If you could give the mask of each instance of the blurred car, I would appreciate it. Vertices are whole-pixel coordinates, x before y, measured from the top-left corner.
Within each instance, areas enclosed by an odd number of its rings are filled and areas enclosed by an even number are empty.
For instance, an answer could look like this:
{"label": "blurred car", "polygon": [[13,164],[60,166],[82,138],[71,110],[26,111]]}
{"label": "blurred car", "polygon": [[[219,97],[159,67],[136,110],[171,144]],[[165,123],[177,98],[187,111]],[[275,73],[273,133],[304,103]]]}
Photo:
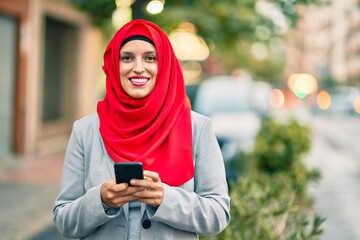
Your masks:
{"label": "blurred car", "polygon": [[[216,76],[204,80],[197,86],[196,93],[192,95],[192,100],[193,110],[211,118],[213,128],[220,146],[226,166],[230,166],[230,163],[239,152],[247,152],[252,150],[255,138],[261,126],[261,119],[269,113],[269,103],[268,98],[272,89],[270,84],[263,82],[255,82],[248,78],[244,77],[222,76]],[[231,169],[227,169],[227,175],[228,179],[234,178],[236,174]]]}
{"label": "blurred car", "polygon": [[342,115],[353,115],[358,114],[355,109],[355,102],[356,97],[360,96],[360,90],[354,87],[346,86],[338,86],[327,91],[330,97],[329,100],[329,107],[326,109],[321,109],[318,104],[319,103],[315,102],[312,109],[314,113],[319,114],[319,113],[339,116]]}

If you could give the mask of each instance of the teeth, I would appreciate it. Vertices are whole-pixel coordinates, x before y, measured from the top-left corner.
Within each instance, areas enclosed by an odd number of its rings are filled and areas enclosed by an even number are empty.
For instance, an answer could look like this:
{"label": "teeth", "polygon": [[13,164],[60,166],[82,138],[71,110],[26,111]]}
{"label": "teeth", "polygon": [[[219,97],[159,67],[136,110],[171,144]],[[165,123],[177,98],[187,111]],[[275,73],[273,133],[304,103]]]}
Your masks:
{"label": "teeth", "polygon": [[143,83],[149,80],[145,78],[143,79],[132,79],[130,80],[136,83]]}

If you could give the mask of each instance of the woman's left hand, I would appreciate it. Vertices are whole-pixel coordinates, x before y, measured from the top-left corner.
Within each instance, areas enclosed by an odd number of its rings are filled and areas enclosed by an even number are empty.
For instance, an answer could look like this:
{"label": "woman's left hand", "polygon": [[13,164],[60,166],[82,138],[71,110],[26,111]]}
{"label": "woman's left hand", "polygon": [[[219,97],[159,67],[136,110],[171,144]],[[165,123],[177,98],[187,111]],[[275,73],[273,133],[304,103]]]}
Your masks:
{"label": "woman's left hand", "polygon": [[144,176],[144,180],[134,179],[131,180],[131,184],[132,186],[143,187],[144,191],[136,192],[132,195],[137,197],[139,202],[141,202],[152,205],[154,207],[158,207],[161,203],[163,199],[164,193],[164,188],[158,173],[152,171],[148,171],[146,170],[143,172]]}

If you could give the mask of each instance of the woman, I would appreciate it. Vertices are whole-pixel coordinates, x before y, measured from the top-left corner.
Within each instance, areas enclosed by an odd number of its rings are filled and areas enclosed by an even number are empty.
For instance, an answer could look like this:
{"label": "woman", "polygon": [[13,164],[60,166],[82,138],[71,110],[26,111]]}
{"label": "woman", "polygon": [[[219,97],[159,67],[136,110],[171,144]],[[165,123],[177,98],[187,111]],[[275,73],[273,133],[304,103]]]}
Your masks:
{"label": "woman", "polygon": [[[229,212],[230,201],[225,178],[224,166],[220,150],[210,125],[209,119],[192,111],[186,94],[182,72],[167,36],[156,24],[143,20],[133,20],[122,27],[109,43],[105,52],[103,69],[106,75],[106,94],[103,100],[98,103],[97,112],[75,122],[66,152],[59,194],[55,202],[54,213],[54,221],[61,234],[66,237],[88,239],[197,239],[199,235],[220,233],[228,224],[230,219]],[[130,186],[126,183],[115,184],[114,175],[114,162],[141,162],[144,167],[144,179],[133,179]]]}

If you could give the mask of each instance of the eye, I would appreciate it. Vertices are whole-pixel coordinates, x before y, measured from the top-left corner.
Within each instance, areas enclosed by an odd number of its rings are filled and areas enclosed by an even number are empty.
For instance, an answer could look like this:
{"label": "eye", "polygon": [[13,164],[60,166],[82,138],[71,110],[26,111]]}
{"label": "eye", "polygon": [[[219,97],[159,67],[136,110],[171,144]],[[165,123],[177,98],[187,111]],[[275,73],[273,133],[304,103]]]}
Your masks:
{"label": "eye", "polygon": [[158,58],[154,55],[147,55],[149,56],[145,56],[145,60],[148,62],[155,62],[157,59]]}
{"label": "eye", "polygon": [[134,58],[133,56],[129,55],[122,55],[121,57],[121,61],[128,62],[132,61]]}

